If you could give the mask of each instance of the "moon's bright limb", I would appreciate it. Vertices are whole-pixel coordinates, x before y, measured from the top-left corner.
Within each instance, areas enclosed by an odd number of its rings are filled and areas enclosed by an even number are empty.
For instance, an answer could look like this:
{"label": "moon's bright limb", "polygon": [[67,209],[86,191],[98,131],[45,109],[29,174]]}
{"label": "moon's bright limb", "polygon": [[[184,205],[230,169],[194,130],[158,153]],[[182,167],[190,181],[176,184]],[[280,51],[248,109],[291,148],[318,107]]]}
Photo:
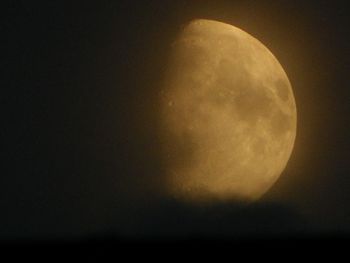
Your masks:
{"label": "moon's bright limb", "polygon": [[164,153],[167,191],[182,199],[196,201],[205,201],[213,199],[225,200],[229,199],[248,200],[255,200],[262,196],[275,182],[285,168],[292,151],[296,134],[296,107],[291,85],[281,65],[268,49],[256,39],[238,28],[221,22],[200,19],[192,22],[185,28],[173,46],[172,57],[161,93],[161,110],[162,142]]}

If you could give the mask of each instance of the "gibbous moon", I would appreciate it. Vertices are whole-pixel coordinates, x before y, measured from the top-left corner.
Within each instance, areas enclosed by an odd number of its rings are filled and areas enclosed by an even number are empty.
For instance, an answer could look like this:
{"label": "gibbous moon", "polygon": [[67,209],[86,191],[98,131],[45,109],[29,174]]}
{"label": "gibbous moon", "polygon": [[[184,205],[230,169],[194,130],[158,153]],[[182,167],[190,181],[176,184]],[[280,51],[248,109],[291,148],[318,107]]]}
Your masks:
{"label": "gibbous moon", "polygon": [[194,202],[204,202],[214,200],[254,201],[261,197],[276,181],[284,170],[292,151],[296,135],[296,124],[297,118],[295,102],[290,82],[282,67],[274,56],[262,43],[247,33],[231,25],[215,21],[200,19],[193,21],[186,26],[172,46],[171,57],[160,95],[161,109],[161,140],[164,159],[165,185],[167,193],[182,200]]}

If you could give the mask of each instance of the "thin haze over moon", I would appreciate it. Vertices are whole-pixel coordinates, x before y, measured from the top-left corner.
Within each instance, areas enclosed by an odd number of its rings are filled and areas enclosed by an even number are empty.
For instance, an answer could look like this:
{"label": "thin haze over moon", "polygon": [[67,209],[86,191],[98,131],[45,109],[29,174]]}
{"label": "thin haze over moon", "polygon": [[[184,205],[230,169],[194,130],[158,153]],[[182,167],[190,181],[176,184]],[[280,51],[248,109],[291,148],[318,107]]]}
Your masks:
{"label": "thin haze over moon", "polygon": [[297,115],[295,102],[290,82],[282,67],[270,51],[256,39],[245,32],[231,25],[216,21],[200,19],[191,22],[187,25],[173,44],[170,62],[160,95],[161,105],[161,133],[166,179],[166,192],[180,199],[196,202],[205,202],[211,200],[255,200],[261,197],[276,181],[284,169],[291,154],[295,140]]}

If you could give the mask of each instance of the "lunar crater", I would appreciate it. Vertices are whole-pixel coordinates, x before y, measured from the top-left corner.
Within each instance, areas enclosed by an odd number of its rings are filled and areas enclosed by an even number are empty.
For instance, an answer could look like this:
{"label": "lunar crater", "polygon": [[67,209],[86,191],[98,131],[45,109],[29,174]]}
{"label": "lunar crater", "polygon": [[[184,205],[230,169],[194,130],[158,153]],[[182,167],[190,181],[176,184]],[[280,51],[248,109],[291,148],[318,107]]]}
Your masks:
{"label": "lunar crater", "polygon": [[278,79],[275,84],[277,94],[283,101],[287,101],[289,98],[289,94],[290,94],[289,90],[289,86],[287,82],[286,84],[286,81],[282,79]]}

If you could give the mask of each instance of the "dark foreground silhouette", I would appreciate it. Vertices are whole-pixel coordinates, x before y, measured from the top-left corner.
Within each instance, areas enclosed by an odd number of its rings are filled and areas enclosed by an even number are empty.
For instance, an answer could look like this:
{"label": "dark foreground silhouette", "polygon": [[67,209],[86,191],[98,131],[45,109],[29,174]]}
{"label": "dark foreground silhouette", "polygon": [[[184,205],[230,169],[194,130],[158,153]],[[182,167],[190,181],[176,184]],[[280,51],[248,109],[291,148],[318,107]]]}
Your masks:
{"label": "dark foreground silhouette", "polygon": [[20,239],[3,240],[2,244],[11,245],[78,245],[76,244],[111,246],[146,244],[169,244],[173,243],[192,244],[201,244],[205,243],[218,244],[233,244],[237,245],[254,244],[271,244],[278,245],[289,243],[302,244],[302,242],[323,243],[338,241],[349,241],[349,235],[342,233],[326,233],[314,228],[299,215],[291,209],[274,204],[255,204],[251,205],[225,204],[198,207],[168,200],[148,205],[140,205],[134,206],[130,205],[128,211],[121,212],[116,215],[115,224],[102,231],[73,237],[67,236],[52,236],[36,237]]}

